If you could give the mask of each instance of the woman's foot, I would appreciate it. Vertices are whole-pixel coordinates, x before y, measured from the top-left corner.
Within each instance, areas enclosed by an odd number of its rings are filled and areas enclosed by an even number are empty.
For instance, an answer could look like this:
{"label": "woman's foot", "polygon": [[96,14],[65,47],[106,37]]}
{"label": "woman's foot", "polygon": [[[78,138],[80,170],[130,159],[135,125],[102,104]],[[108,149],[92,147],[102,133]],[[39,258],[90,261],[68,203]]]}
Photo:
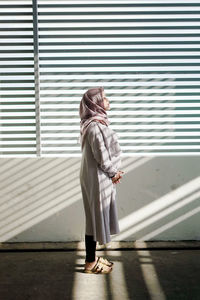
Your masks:
{"label": "woman's foot", "polygon": [[114,263],[110,261],[105,258],[101,257],[99,257],[99,261],[104,264],[110,267],[111,267],[115,264]]}
{"label": "woman's foot", "polygon": [[92,262],[88,262],[86,261],[85,265],[85,269],[90,270],[96,265],[98,258],[97,256],[95,259],[96,260]]}

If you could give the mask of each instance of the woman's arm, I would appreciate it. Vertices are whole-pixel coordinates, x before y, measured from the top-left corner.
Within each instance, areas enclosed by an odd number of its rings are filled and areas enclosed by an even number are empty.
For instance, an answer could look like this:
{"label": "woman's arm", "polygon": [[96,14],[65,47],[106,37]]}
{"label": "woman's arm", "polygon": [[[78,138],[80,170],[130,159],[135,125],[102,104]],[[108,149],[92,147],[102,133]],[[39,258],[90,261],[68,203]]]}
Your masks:
{"label": "woman's arm", "polygon": [[97,124],[95,122],[89,126],[88,130],[87,136],[92,152],[96,161],[97,161],[99,167],[106,173],[107,173],[110,178],[114,176],[117,172],[118,171],[117,168],[114,167],[109,157],[109,154],[107,149],[106,149],[102,134]]}

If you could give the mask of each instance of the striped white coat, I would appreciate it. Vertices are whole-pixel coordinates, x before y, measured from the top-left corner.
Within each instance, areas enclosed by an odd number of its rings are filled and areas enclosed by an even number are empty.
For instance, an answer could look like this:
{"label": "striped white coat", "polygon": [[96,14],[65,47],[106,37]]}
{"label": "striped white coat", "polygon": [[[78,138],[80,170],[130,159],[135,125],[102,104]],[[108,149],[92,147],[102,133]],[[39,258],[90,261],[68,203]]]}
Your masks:
{"label": "striped white coat", "polygon": [[88,235],[93,235],[95,241],[98,241],[100,245],[108,243],[111,241],[111,235],[119,233],[118,215],[117,211],[116,196],[116,184],[113,184],[111,177],[121,168],[121,160],[120,156],[122,151],[118,142],[117,134],[109,127],[99,122],[94,121],[89,124],[86,134],[84,146],[82,151],[82,155],[80,171],[80,181],[85,214],[85,233]]}

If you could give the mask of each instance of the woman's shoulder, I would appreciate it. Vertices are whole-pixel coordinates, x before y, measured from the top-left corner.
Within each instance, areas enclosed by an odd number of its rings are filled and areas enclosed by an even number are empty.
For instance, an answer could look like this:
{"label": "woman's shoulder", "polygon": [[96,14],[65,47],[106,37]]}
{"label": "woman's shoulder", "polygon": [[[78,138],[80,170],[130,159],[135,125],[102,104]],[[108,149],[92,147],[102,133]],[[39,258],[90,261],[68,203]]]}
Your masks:
{"label": "woman's shoulder", "polygon": [[91,135],[96,134],[94,133],[98,130],[97,126],[98,126],[96,122],[93,121],[91,122],[90,123],[87,127],[87,135]]}
{"label": "woman's shoulder", "polygon": [[95,135],[100,133],[98,132],[104,132],[105,135],[108,129],[109,131],[108,126],[105,125],[100,122],[92,121],[88,126],[87,130],[87,134],[90,135]]}
{"label": "woman's shoulder", "polygon": [[91,122],[90,123],[88,126],[87,130],[89,131],[94,129],[97,125],[96,123],[98,122],[93,121]]}
{"label": "woman's shoulder", "polygon": [[99,127],[99,126],[103,128],[108,127],[100,122],[96,121],[92,121],[88,126],[88,129],[91,130],[92,130]]}

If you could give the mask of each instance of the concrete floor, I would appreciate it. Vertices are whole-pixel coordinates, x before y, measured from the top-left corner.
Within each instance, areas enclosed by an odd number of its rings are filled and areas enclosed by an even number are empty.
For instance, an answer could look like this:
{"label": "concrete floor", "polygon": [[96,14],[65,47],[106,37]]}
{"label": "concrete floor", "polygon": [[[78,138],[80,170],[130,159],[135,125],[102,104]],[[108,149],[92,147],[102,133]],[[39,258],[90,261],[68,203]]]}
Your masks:
{"label": "concrete floor", "polygon": [[132,249],[130,250],[97,250],[97,256],[104,256],[114,262],[114,268],[111,274],[105,275],[87,274],[83,273],[85,254],[85,250],[71,251],[66,251],[59,250],[53,251],[1,251],[0,256],[0,300],[41,300],[46,299],[50,300],[87,299],[109,300],[116,299],[122,300],[131,299],[137,300],[156,299],[161,300],[165,299],[174,300],[200,300],[200,249],[166,250],[145,250]]}

